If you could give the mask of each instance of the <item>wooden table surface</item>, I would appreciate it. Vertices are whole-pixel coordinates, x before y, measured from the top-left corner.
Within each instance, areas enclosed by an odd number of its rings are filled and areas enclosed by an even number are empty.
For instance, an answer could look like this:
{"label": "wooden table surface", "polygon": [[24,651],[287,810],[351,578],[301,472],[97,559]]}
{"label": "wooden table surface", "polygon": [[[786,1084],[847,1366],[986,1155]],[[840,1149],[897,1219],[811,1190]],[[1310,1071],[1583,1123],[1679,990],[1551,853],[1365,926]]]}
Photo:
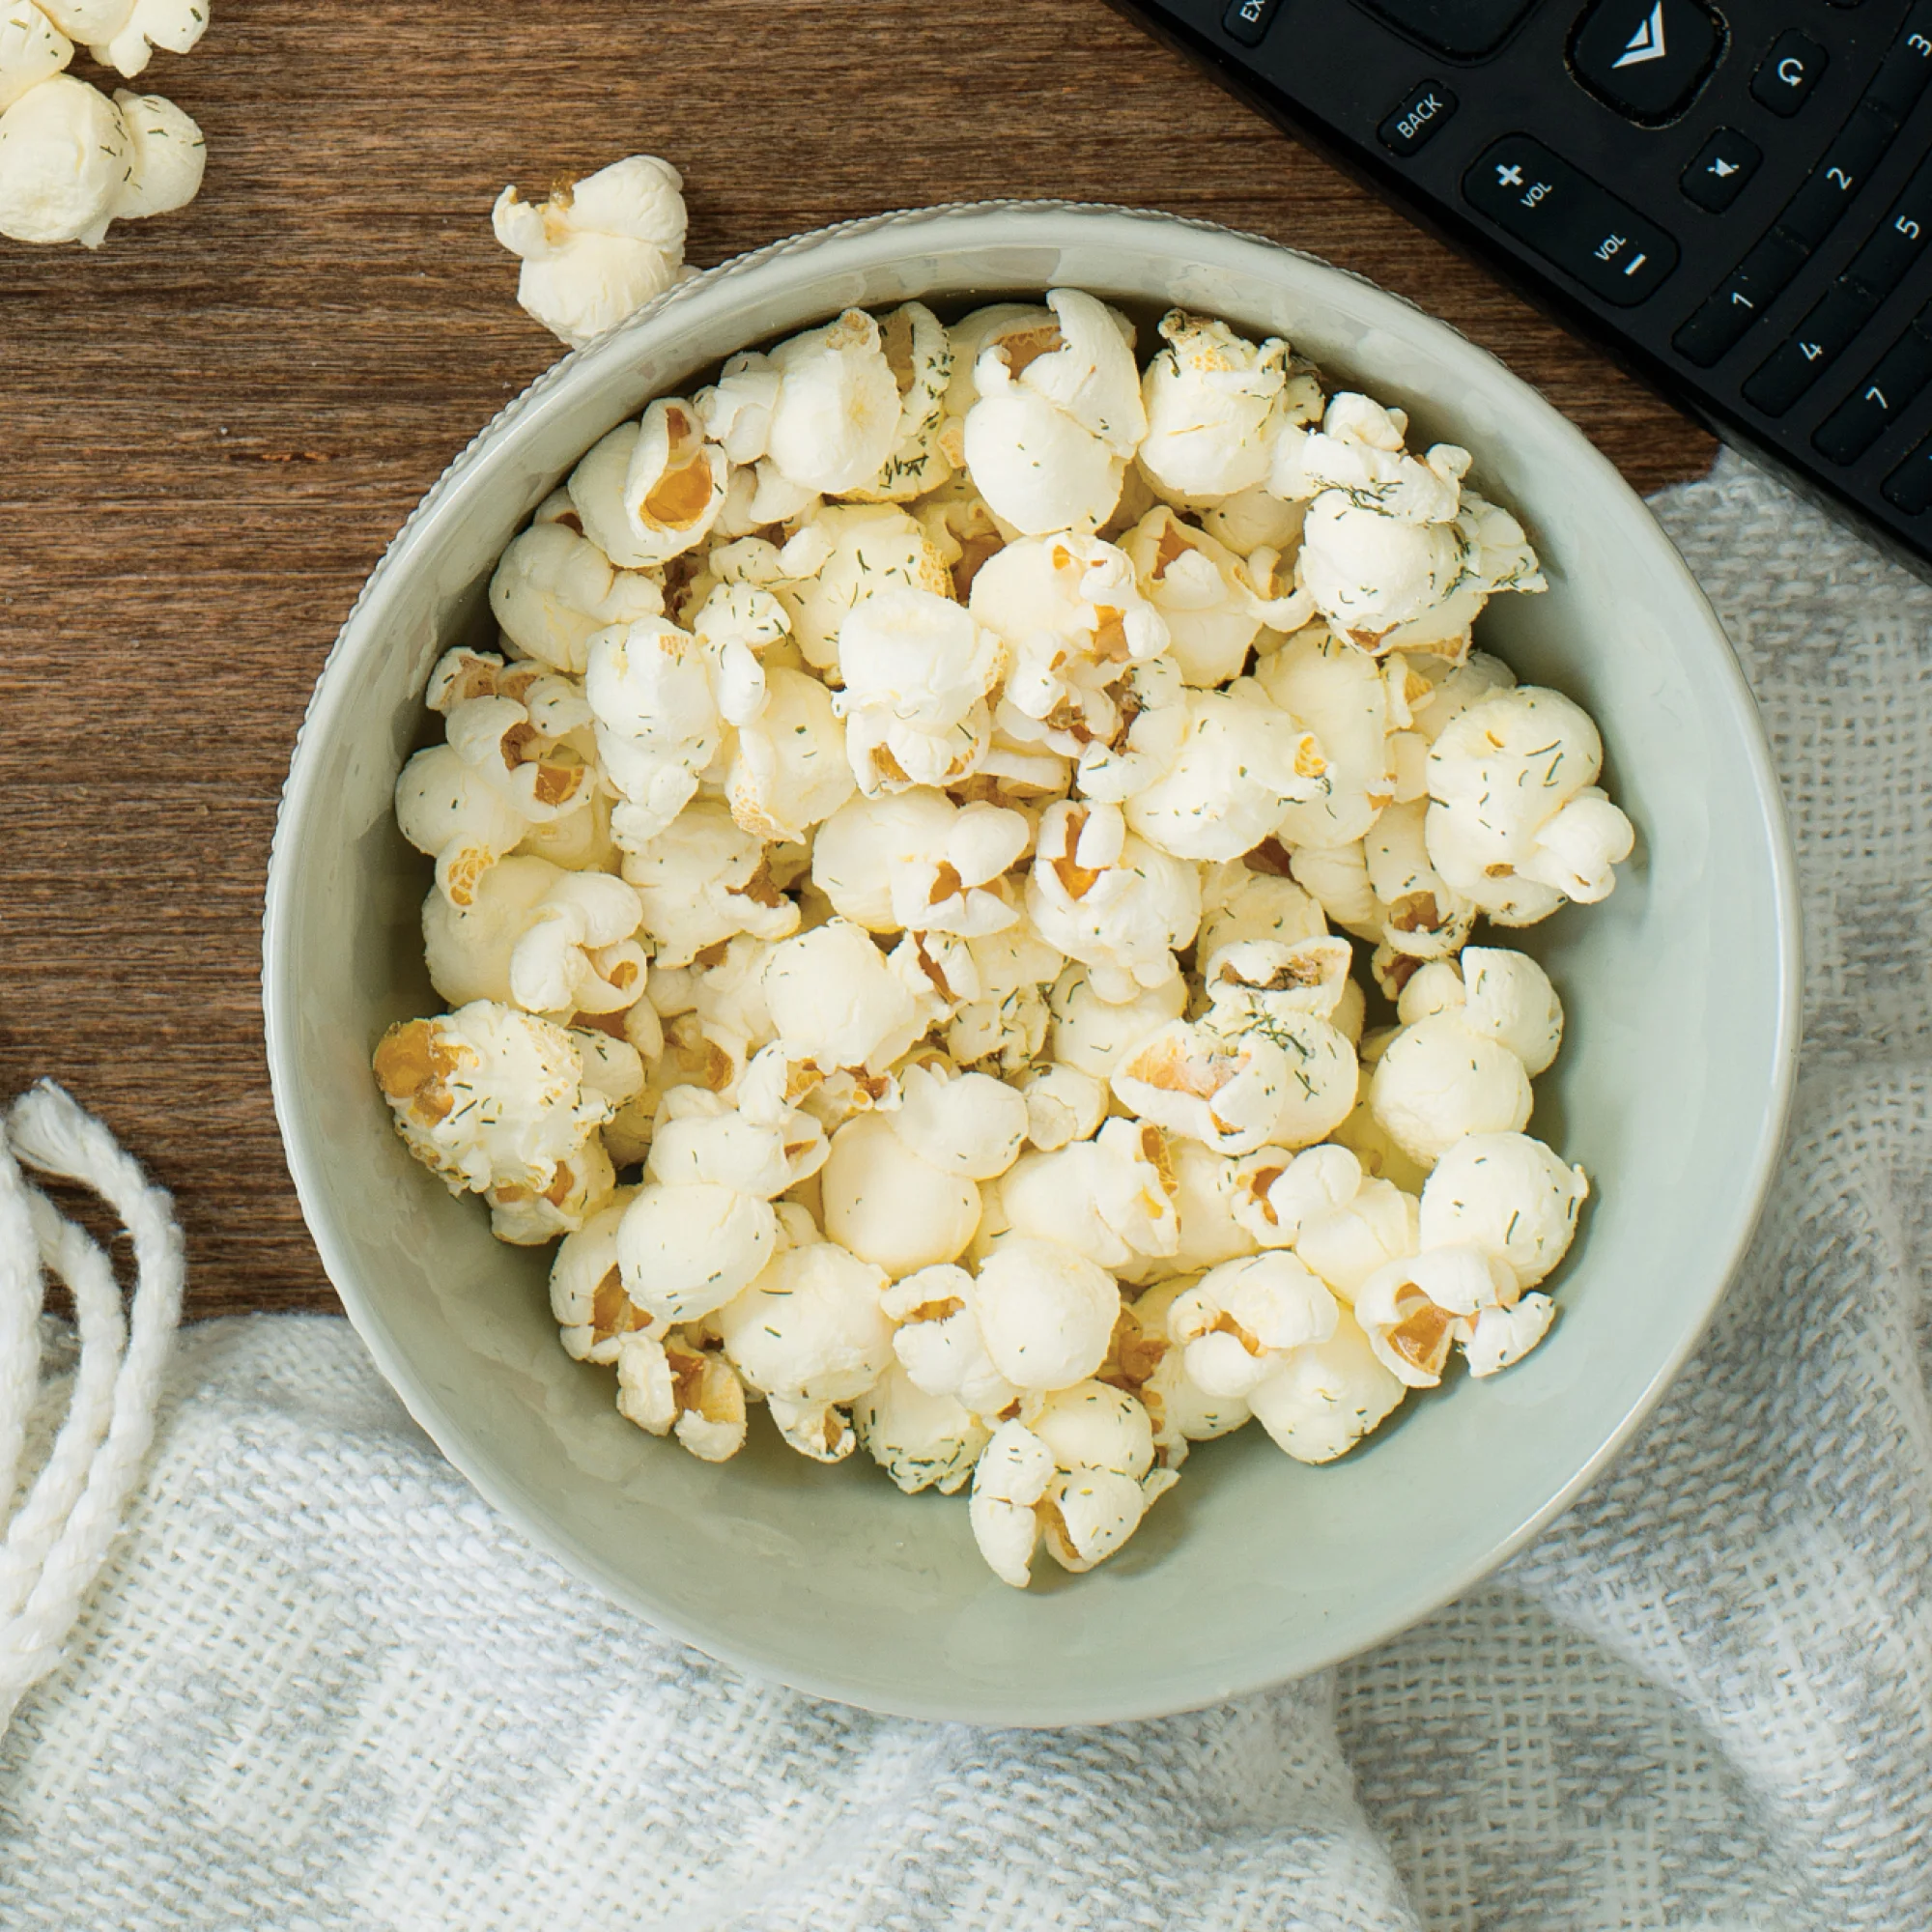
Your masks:
{"label": "wooden table surface", "polygon": [[268,1092],[257,994],[260,897],[279,786],[307,695],[357,587],[414,501],[480,425],[560,352],[514,304],[515,265],[493,242],[488,210],[505,181],[538,189],[634,151],[666,155],[685,173],[696,264],[838,218],[959,197],[1054,195],[1155,206],[1268,234],[1365,274],[1444,316],[1547,391],[1643,490],[1703,471],[1712,450],[1704,434],[1107,11],[1100,1],[815,4],[815,0],[585,0],[508,8],[447,0],[216,0],[213,25],[192,57],[158,56],[140,85],[171,96],[202,124],[211,156],[202,198],[182,214],[116,229],[99,253],[0,244],[0,1072],[5,1093],[50,1074],[98,1110],[176,1197],[188,1234],[191,1314],[334,1305],[287,1179]]}

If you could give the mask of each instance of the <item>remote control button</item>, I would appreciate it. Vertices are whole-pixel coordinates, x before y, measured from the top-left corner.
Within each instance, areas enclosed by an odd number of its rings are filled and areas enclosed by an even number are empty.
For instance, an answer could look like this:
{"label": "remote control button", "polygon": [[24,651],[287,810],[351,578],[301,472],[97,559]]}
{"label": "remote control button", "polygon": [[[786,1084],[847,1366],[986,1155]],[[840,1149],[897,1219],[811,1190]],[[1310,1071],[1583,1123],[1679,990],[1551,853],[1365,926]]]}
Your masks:
{"label": "remote control button", "polygon": [[1791,282],[1808,259],[1808,251],[1775,228],[1749,251],[1727,281],[1690,318],[1672,340],[1676,349],[1697,367],[1710,368],[1745,337],[1761,314]]}
{"label": "remote control button", "polygon": [[1932,0],[1919,0],[1898,33],[1864,99],[1902,122],[1917,102],[1932,76]]}
{"label": "remote control button", "polygon": [[1743,288],[1762,310],[1794,280],[1809,257],[1809,251],[1794,238],[1775,227],[1747,253],[1734,273],[1733,284]]}
{"label": "remote control button", "polygon": [[1762,162],[1762,151],[1736,129],[1721,128],[1713,134],[1683,173],[1680,185],[1685,195],[1695,204],[1714,213],[1721,213],[1731,206]]}
{"label": "remote control button", "polygon": [[1878,295],[1889,294],[1916,265],[1932,227],[1932,159],[1922,164],[1891,208],[1876,232],[1865,242],[1846,272]]}
{"label": "remote control button", "polygon": [[1821,452],[1837,465],[1849,465],[1863,455],[1911,403],[1932,383],[1932,334],[1927,334],[1928,319],[1923,313],[1903,337],[1886,355],[1864,382],[1820,427],[1812,440]]}
{"label": "remote control button", "polygon": [[1910,515],[1920,515],[1932,506],[1932,438],[1918,446],[1912,453],[1886,480],[1882,487],[1882,494],[1887,500]]}
{"label": "remote control button", "polygon": [[1728,285],[1699,307],[1673,337],[1673,345],[1694,367],[1710,368],[1742,340],[1758,317],[1754,305],[1740,301]]}
{"label": "remote control button", "polygon": [[1923,514],[1932,504],[1932,439],[1927,439],[1886,480],[1882,487],[1882,494],[1889,502],[1910,515]]}
{"label": "remote control button", "polygon": [[1378,136],[1392,153],[1406,158],[1419,152],[1457,110],[1457,97],[1438,82],[1426,81],[1415,87],[1378,126]]}
{"label": "remote control button", "polygon": [[1846,350],[1878,306],[1866,292],[1840,281],[1826,293],[1790,338],[1744,384],[1744,397],[1768,415],[1780,416],[1796,404],[1830,364]]}
{"label": "remote control button", "polygon": [[1223,16],[1223,30],[1228,36],[1243,45],[1251,46],[1258,45],[1265,35],[1279,7],[1280,0],[1232,0]]}
{"label": "remote control button", "polygon": [[1369,12],[1427,46],[1457,58],[1477,59],[1494,51],[1534,5],[1536,0],[1357,0]]}
{"label": "remote control button", "polygon": [[1579,26],[1571,43],[1572,70],[1584,86],[1631,120],[1652,124],[1673,118],[1689,104],[1715,64],[1723,43],[1723,29],[1716,17],[1694,0],[1600,0]]}
{"label": "remote control button", "polygon": [[1463,194],[1473,206],[1604,299],[1619,307],[1634,306],[1650,296],[1674,269],[1679,250],[1667,234],[1531,138],[1518,134],[1494,143],[1463,177]]}
{"label": "remote control button", "polygon": [[1781,116],[1790,117],[1799,111],[1825,71],[1829,58],[1825,49],[1797,31],[1787,31],[1776,40],[1752,77],[1749,90],[1753,99]]}
{"label": "remote control button", "polygon": [[1778,225],[1800,240],[1814,246],[1828,236],[1854,195],[1861,188],[1870,170],[1883,158],[1897,130],[1889,120],[1861,107],[1856,111],[1778,217]]}

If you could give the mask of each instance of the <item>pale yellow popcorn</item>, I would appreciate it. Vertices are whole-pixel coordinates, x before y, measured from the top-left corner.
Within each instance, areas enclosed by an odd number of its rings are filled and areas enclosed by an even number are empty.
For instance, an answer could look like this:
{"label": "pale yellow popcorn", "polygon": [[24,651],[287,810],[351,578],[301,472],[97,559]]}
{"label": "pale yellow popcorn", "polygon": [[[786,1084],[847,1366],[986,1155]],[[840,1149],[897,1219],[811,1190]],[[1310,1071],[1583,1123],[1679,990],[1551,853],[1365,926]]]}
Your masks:
{"label": "pale yellow popcorn", "polygon": [[554,190],[543,204],[526,204],[513,185],[502,189],[492,214],[497,240],[521,260],[518,298],[524,309],[571,348],[579,347],[617,325],[678,279],[683,265],[686,214],[678,170],[657,157],[635,155]]}
{"label": "pale yellow popcorn", "polygon": [[[516,1184],[541,1194],[556,1182],[558,1167],[578,1155],[596,1127],[616,1112],[616,1100],[587,1087],[579,1036],[542,1018],[489,1001],[476,1001],[442,1016],[399,1022],[386,1031],[373,1055],[376,1074],[406,1146],[456,1194]],[[634,1052],[629,1056],[640,1086],[641,1068]]]}

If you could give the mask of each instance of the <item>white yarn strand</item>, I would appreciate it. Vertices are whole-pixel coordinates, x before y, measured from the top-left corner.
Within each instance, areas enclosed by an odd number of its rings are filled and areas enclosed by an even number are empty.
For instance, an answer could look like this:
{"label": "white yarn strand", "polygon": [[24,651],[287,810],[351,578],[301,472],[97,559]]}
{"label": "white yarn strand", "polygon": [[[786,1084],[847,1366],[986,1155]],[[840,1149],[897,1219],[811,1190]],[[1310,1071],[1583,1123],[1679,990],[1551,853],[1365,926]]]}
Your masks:
{"label": "white yarn strand", "polygon": [[[43,1264],[72,1289],[81,1349],[68,1413],[42,1472],[0,1547],[0,1732],[4,1730],[24,1692],[57,1664],[87,1590],[100,1568],[150,1447],[159,1386],[180,1315],[185,1273],[182,1238],[167,1193],[152,1184],[105,1128],[51,1082],[42,1082],[14,1105],[5,1124],[11,1152],[0,1150],[0,1294],[16,1298],[24,1282],[30,1291],[28,1372],[24,1378],[0,1359],[0,1454],[12,1443],[16,1460],[39,1381],[34,1321],[41,1300]],[[87,1185],[113,1207],[132,1238],[137,1277],[129,1320],[124,1324],[110,1264],[97,1243],[21,1179],[14,1154],[34,1167]],[[10,1298],[0,1339],[11,1352],[17,1330],[17,1311]]]}
{"label": "white yarn strand", "polygon": [[43,1298],[38,1243],[26,1201],[29,1190],[11,1152],[0,1140],[0,1516],[10,1508],[14,1497],[28,1419],[40,1383],[39,1318]]}
{"label": "white yarn strand", "polygon": [[45,1195],[23,1184],[43,1265],[72,1292],[80,1351],[67,1414],[43,1467],[0,1543],[0,1622],[17,1613],[40,1573],[47,1553],[84,1490],[95,1452],[105,1435],[111,1418],[113,1386],[126,1338],[120,1293],[107,1256],[82,1229],[59,1213]]}

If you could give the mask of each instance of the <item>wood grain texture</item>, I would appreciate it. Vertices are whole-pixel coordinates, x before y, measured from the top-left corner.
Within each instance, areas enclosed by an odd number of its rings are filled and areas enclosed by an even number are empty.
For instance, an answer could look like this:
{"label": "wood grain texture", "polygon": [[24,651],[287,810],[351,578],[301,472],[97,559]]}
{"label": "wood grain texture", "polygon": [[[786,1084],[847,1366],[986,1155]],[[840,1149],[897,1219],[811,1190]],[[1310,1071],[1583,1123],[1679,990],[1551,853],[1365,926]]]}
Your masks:
{"label": "wood grain texture", "polygon": [[213,26],[193,57],[159,56],[140,85],[171,96],[202,124],[212,156],[203,197],[183,214],[116,230],[98,254],[0,244],[0,1022],[5,1091],[52,1074],[101,1114],[177,1197],[189,1235],[191,1313],[334,1305],[286,1178],[268,1094],[257,994],[259,904],[279,785],[310,686],[362,580],[418,497],[482,423],[558,352],[514,305],[514,265],[493,243],[487,211],[504,181],[537,188],[639,150],[670,156],[687,175],[693,261],[705,265],[785,233],[890,208],[983,195],[1055,195],[1157,206],[1275,236],[1365,274],[1441,314],[1541,386],[1644,490],[1703,470],[1712,447],[1701,432],[1092,0],[1031,9],[989,0],[831,6],[809,0],[588,0],[518,6],[217,0]]}

